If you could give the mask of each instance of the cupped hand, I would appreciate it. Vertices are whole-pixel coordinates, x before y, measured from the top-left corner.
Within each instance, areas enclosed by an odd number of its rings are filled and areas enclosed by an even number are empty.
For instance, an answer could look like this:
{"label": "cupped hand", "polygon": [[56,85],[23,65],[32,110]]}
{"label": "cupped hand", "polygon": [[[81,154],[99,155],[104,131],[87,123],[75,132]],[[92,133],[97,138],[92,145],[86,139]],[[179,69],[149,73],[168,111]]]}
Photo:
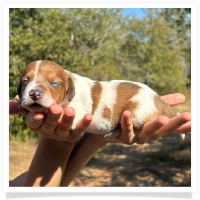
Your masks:
{"label": "cupped hand", "polygon": [[72,132],[71,128],[75,114],[75,112],[73,108],[69,108],[69,107],[64,109],[59,105],[52,105],[49,109],[47,113],[36,113],[30,112],[26,109],[22,107],[21,107],[20,103],[16,101],[10,100],[9,103],[9,114],[12,115],[19,114],[26,115],[26,123],[30,130],[34,131],[38,131],[44,137],[58,140],[63,141],[73,142],[79,139],[79,138],[85,130],[90,124],[92,120],[92,116],[90,114],[86,114],[78,123],[75,129]]}
{"label": "cupped hand", "polygon": [[73,142],[77,141],[85,130],[90,124],[92,120],[92,116],[89,114],[84,115],[84,116],[78,123],[76,127],[73,131],[71,129],[73,121],[75,116],[75,112],[74,109],[69,107],[64,109],[59,105],[52,105],[49,109],[47,113],[33,113],[31,112],[27,113],[26,117],[26,121],[27,125],[31,130],[39,132],[43,137],[47,138],[56,139],[54,140]]}
{"label": "cupped hand", "polygon": [[[155,140],[162,136],[167,134],[171,132],[178,133],[189,133],[191,130],[191,114],[188,112],[182,113],[179,115],[170,119],[164,116],[160,116],[160,117],[152,121],[146,123],[141,130],[133,130],[133,126],[131,117],[131,113],[129,111],[125,111],[122,116],[121,121],[121,123],[122,133],[114,139],[108,140],[110,139],[106,139],[106,142],[117,143],[122,143],[126,144],[131,145],[135,143],[139,144],[143,144],[148,140]],[[176,94],[171,94],[163,96],[162,98],[164,101],[172,106],[183,103],[185,101],[185,97],[184,95],[179,93],[174,93]]]}

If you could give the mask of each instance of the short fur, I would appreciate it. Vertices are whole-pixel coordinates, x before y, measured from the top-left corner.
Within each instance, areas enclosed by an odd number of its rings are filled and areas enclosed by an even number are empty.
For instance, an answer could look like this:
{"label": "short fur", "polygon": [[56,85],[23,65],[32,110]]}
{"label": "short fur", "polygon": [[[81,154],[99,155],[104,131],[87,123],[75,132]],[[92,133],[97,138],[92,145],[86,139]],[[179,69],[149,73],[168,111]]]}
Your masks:
{"label": "short fur", "polygon": [[[100,81],[94,81],[90,79],[68,71],[63,69],[61,66],[54,62],[42,60],[43,61],[34,61],[27,66],[20,78],[18,88],[18,94],[22,107],[34,112],[46,112],[49,107],[54,104],[60,104],[64,107],[73,107],[76,113],[72,128],[75,129],[78,121],[87,113],[91,113],[93,117],[91,124],[87,130],[89,132],[97,134],[102,134],[109,138],[115,138],[120,132],[120,121],[122,114],[125,110],[131,110],[134,129],[141,129],[145,122],[155,119],[161,115],[171,118],[177,115],[177,112],[160,98],[157,93],[144,84],[136,82],[132,82],[124,80]],[[41,91],[41,95],[40,98],[36,99],[31,98],[30,91]]]}

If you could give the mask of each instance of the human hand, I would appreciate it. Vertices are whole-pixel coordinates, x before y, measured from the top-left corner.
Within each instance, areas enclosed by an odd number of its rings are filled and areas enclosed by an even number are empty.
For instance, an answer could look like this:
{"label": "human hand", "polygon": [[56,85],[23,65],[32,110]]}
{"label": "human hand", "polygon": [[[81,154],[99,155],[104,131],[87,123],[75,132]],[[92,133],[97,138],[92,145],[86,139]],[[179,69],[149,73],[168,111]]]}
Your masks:
{"label": "human hand", "polygon": [[13,100],[9,100],[9,115],[21,114],[24,115],[29,111],[24,108],[20,106],[22,105],[18,102]]}
{"label": "human hand", "polygon": [[86,114],[83,118],[83,119],[79,121],[75,130],[71,131],[71,127],[75,116],[75,112],[74,109],[69,107],[64,109],[59,105],[52,105],[49,109],[47,113],[35,113],[31,112],[27,113],[26,118],[26,122],[28,127],[33,131],[38,131],[43,137],[47,138],[56,139],[54,140],[73,142],[77,141],[85,130],[90,124],[92,120],[92,116],[90,114]]}
{"label": "human hand", "polygon": [[[130,145],[134,144],[135,143],[139,144],[143,144],[148,140],[155,140],[164,135],[171,132],[182,133],[186,133],[190,132],[191,128],[191,116],[189,112],[182,113],[173,118],[170,119],[164,116],[160,116],[160,117],[152,121],[145,124],[141,130],[133,130],[133,126],[131,117],[131,113],[129,111],[125,111],[122,116],[121,121],[122,132],[119,136],[114,139],[109,140],[107,139],[106,138],[106,142],[117,143],[124,143]],[[173,106],[184,102],[185,100],[185,96],[179,93],[174,93],[176,94],[170,94],[162,97],[163,100],[167,103]]]}

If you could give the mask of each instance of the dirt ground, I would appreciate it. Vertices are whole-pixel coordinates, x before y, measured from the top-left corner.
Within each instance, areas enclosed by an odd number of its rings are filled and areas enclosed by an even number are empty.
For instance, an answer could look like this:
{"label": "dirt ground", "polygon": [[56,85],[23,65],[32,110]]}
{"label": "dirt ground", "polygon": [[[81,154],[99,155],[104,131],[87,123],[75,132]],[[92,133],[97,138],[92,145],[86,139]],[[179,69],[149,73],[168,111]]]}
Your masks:
{"label": "dirt ground", "polygon": [[146,144],[142,146],[138,145],[129,146],[121,145],[111,144],[103,148],[99,151],[96,154],[74,180],[70,186],[135,186],[133,187],[144,186],[191,186],[190,155],[191,152],[190,147],[190,139],[189,135],[183,143],[181,141],[178,135],[172,134],[151,143]]}
{"label": "dirt ground", "polygon": [[[129,146],[117,144],[110,144],[99,150],[73,181],[70,185],[71,187],[76,186],[89,186],[93,187],[98,186],[153,186],[165,186],[169,187],[180,186],[191,186],[191,143],[190,134],[186,136],[186,138],[183,142],[178,134],[170,134],[163,137],[156,141],[150,142],[144,145],[137,145]],[[10,141],[10,163],[9,167],[10,173],[10,180],[27,170],[29,166],[37,146],[36,142],[33,140],[24,143],[15,141]]]}

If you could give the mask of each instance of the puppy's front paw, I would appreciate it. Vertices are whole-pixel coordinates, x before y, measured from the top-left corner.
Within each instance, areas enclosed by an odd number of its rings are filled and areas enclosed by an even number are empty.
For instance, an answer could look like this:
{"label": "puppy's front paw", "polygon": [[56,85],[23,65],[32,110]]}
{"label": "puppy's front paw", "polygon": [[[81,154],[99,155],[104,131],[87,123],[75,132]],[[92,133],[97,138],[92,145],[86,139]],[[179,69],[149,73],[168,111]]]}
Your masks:
{"label": "puppy's front paw", "polygon": [[14,99],[14,101],[18,102],[19,104],[20,100],[20,99],[18,95],[16,95]]}
{"label": "puppy's front paw", "polygon": [[109,133],[109,134],[104,135],[104,138],[109,139],[113,139],[114,138],[112,134],[113,133]]}
{"label": "puppy's front paw", "polygon": [[105,135],[104,138],[109,139],[113,139],[118,136],[121,132],[121,129],[115,129],[114,131],[110,133]]}

